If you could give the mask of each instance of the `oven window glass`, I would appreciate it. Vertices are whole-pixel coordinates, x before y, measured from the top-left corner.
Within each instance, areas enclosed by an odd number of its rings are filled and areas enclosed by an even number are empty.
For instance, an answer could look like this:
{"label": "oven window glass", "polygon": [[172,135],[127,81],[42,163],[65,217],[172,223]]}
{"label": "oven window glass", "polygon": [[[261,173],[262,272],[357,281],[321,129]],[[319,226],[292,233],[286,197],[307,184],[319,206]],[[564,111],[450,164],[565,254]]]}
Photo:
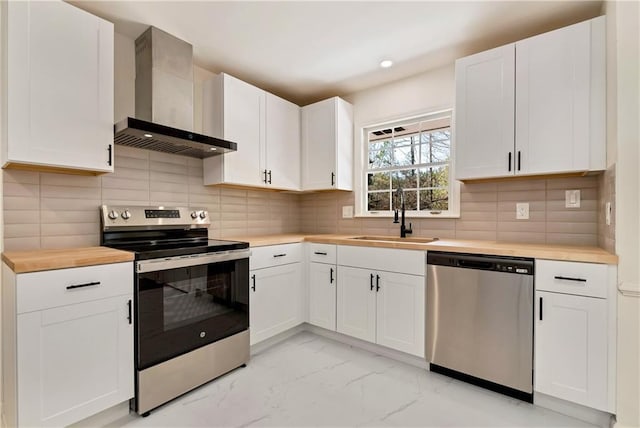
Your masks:
{"label": "oven window glass", "polygon": [[164,270],[138,274],[138,326],[139,368],[144,368],[239,332],[248,328],[248,259]]}

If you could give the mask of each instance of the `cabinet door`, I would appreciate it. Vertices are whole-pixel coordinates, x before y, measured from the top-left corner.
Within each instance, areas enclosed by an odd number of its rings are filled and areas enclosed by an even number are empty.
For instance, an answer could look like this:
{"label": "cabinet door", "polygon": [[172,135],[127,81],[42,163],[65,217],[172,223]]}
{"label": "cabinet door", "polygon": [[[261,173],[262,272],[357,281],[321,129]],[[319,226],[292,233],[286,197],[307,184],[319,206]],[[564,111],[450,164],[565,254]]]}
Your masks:
{"label": "cabinet door", "polygon": [[319,263],[309,263],[309,323],[329,330],[336,331],[336,266],[334,265]]}
{"label": "cabinet door", "polygon": [[302,184],[303,190],[310,190],[333,189],[335,185],[336,163],[336,99],[332,98],[302,108],[301,116],[302,120],[302,134],[303,148],[301,169],[302,173]]}
{"label": "cabinet door", "polygon": [[455,68],[456,94],[455,127],[455,179],[464,179],[507,176],[514,174],[514,99],[515,45],[511,44],[457,60]]}
{"label": "cabinet door", "polygon": [[607,300],[603,299],[544,292],[536,292],[535,329],[535,376],[534,389],[539,392],[597,409],[607,411],[608,372],[607,367]]}
{"label": "cabinet door", "polygon": [[535,174],[589,170],[590,116],[590,68],[591,64],[590,47],[590,20],[581,23],[527,39],[516,43],[516,149],[521,157],[521,168],[517,169],[517,174]]}
{"label": "cabinet door", "polygon": [[302,322],[302,299],[301,286],[302,277],[301,262],[286,265],[255,270],[250,272],[250,284],[251,288],[250,299],[250,328],[251,344],[254,344],[294,327]]}
{"label": "cabinet door", "polygon": [[274,95],[266,92],[266,164],[264,168],[269,171],[269,187],[288,190],[300,190],[300,108],[296,105]]}
{"label": "cabinet door", "polygon": [[109,149],[113,144],[114,51],[113,42],[114,33],[113,24],[64,2],[34,2],[8,2],[8,20],[7,51],[8,59],[7,158],[9,162],[105,172],[113,172]]}
{"label": "cabinet door", "polygon": [[341,333],[374,343],[376,339],[376,307],[375,274],[372,270],[338,266],[337,313],[337,331]]}
{"label": "cabinet door", "polygon": [[264,105],[265,101],[264,91],[247,83],[228,75],[223,75],[223,138],[236,143],[238,147],[236,152],[227,153],[223,155],[224,169],[224,181],[229,183],[253,186],[265,186],[262,166],[264,166]]}
{"label": "cabinet door", "polygon": [[130,296],[119,296],[45,310],[20,314],[17,319],[18,393],[18,425],[23,426],[66,426],[133,397],[134,362],[133,349],[133,325],[128,321]]}
{"label": "cabinet door", "polygon": [[377,294],[377,325],[376,342],[381,345],[421,357],[425,356],[424,330],[425,324],[425,277],[385,272],[379,272],[377,280],[379,286]]}

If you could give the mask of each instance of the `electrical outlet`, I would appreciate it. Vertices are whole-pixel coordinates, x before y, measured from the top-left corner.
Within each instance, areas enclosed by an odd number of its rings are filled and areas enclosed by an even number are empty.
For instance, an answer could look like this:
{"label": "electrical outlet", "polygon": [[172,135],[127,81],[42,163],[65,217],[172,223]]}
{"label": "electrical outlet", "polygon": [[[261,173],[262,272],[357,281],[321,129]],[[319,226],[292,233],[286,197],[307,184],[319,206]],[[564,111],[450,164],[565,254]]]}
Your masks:
{"label": "electrical outlet", "polygon": [[565,191],[565,207],[568,208],[580,208],[580,190],[569,190]]}
{"label": "electrical outlet", "polygon": [[354,212],[354,207],[350,205],[348,206],[343,206],[342,209],[342,218],[353,218]]}
{"label": "electrical outlet", "polygon": [[607,202],[605,208],[605,217],[606,225],[611,225],[611,219],[612,209],[611,202]]}
{"label": "electrical outlet", "polygon": [[516,206],[516,219],[529,219],[529,203],[517,203]]}

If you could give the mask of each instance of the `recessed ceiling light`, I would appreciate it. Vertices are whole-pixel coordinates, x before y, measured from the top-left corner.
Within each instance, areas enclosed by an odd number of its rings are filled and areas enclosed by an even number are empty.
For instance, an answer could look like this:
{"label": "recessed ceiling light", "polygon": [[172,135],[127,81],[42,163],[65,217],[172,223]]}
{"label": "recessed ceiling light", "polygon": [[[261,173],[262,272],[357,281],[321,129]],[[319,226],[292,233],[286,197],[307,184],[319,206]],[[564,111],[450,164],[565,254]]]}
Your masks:
{"label": "recessed ceiling light", "polygon": [[146,133],[142,135],[147,138],[152,138],[153,136],[152,134]]}
{"label": "recessed ceiling light", "polygon": [[215,151],[218,149],[215,147],[211,147],[210,149],[211,151]]}
{"label": "recessed ceiling light", "polygon": [[388,68],[392,66],[393,65],[393,61],[387,59],[380,62],[380,67],[384,68]]}

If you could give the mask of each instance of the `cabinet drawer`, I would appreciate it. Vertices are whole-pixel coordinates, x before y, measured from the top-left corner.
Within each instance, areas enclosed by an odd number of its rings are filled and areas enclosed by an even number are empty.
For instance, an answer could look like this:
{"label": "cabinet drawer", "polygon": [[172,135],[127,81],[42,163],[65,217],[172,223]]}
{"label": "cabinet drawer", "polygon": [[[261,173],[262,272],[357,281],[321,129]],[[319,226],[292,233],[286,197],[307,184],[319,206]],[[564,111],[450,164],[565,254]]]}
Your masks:
{"label": "cabinet drawer", "polygon": [[310,261],[331,264],[336,264],[336,245],[328,244],[324,244],[310,243],[309,248]]}
{"label": "cabinet drawer", "polygon": [[603,264],[542,260],[536,260],[536,269],[535,286],[536,290],[603,298],[607,298],[608,274],[608,265]]}
{"label": "cabinet drawer", "polygon": [[251,270],[282,265],[297,262],[301,262],[302,258],[302,244],[298,243],[286,244],[251,248],[250,267]]}
{"label": "cabinet drawer", "polygon": [[19,274],[17,278],[16,288],[17,292],[17,314],[84,302],[133,293],[133,266],[132,262],[83,267]]}
{"label": "cabinet drawer", "polygon": [[418,275],[425,275],[425,252],[413,250],[378,248],[355,246],[338,246],[337,251],[337,265],[359,267],[361,268]]}

